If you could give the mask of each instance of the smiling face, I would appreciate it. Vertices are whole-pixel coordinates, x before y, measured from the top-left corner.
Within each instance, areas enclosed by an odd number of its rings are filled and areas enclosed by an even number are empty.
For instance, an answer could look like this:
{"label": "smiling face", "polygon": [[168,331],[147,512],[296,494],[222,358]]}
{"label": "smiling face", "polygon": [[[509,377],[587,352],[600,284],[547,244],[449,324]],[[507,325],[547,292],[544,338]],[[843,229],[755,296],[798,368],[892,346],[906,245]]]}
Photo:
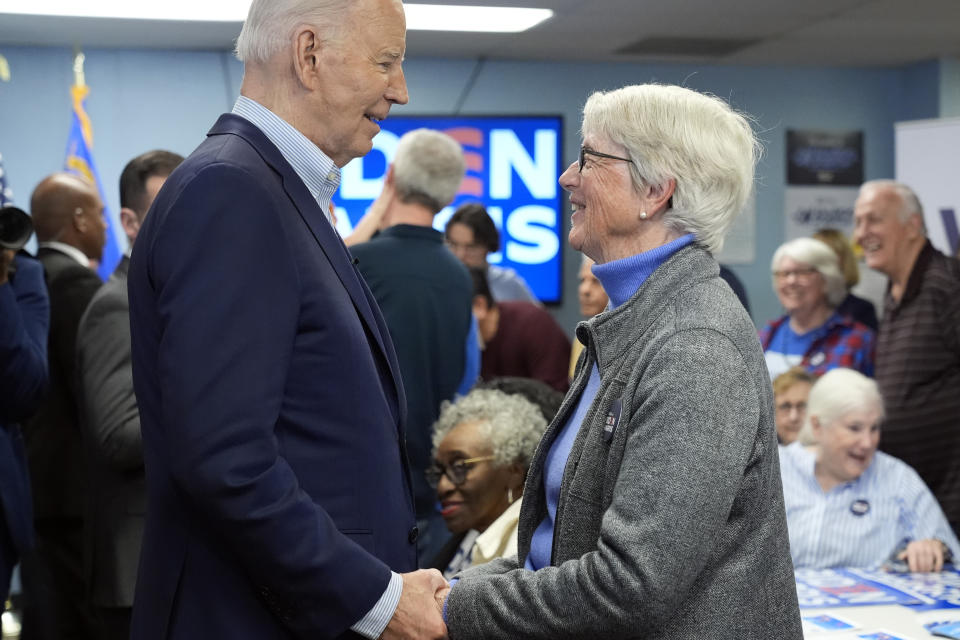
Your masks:
{"label": "smiling face", "polygon": [[853,481],[865,472],[872,461],[878,446],[880,434],[881,411],[875,408],[852,411],[825,425],[818,420],[812,420],[813,433],[817,440],[819,447],[816,466],[816,474],[825,488]]}
{"label": "smiling face", "polygon": [[606,308],[609,299],[598,278],[592,273],[591,268],[594,262],[585,256],[580,267],[578,293],[581,315],[585,317],[592,317],[602,312]]}
{"label": "smiling face", "polygon": [[871,268],[887,275],[892,278],[896,278],[909,262],[910,249],[918,242],[923,242],[922,226],[919,221],[912,218],[905,222],[901,220],[899,215],[901,206],[900,200],[894,191],[888,188],[876,187],[864,189],[856,201],[854,208],[854,241],[862,247],[866,264]]}
{"label": "smiling face", "polygon": [[774,272],[774,285],[779,301],[789,315],[799,312],[808,312],[821,305],[827,305],[825,277],[809,264],[797,261],[785,255],[780,260]]}
{"label": "smiling face", "polygon": [[365,155],[372,147],[372,140],[380,130],[378,122],[386,118],[393,104],[407,104],[408,97],[402,62],[405,50],[405,18],[402,4],[397,0],[358,0],[348,12],[339,30],[341,37],[321,44],[317,62],[317,89],[310,94],[311,116],[317,127],[308,137],[341,167],[354,158]]}
{"label": "smiling face", "polygon": [[[515,481],[509,467],[497,466],[494,460],[471,463],[464,482],[457,487],[445,474],[438,480],[437,489],[442,509],[441,513],[449,530],[455,534],[474,529],[482,532],[508,508],[507,491]],[[492,455],[492,449],[482,429],[480,422],[464,422],[451,429],[438,446],[436,458],[440,464],[448,466],[457,461]]]}
{"label": "smiling face", "polygon": [[[560,177],[560,185],[569,193],[572,212],[571,227],[568,237],[571,246],[600,264],[638,253],[634,247],[640,233],[641,213],[645,211],[645,201],[635,188],[631,177],[629,162],[586,154],[584,168],[580,171],[578,162],[572,163]],[[627,149],[598,135],[588,133],[583,140],[583,148],[615,156],[628,157]]]}

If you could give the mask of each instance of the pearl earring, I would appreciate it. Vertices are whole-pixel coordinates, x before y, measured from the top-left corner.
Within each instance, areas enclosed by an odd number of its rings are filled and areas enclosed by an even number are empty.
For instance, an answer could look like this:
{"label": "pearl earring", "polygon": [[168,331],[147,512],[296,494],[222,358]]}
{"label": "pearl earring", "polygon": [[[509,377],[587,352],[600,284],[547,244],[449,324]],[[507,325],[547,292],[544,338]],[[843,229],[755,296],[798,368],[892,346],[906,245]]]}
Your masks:
{"label": "pearl earring", "polygon": [[639,217],[643,220],[647,219],[647,214],[644,210],[643,212],[641,212]]}
{"label": "pearl earring", "polygon": [[513,492],[512,487],[508,487],[507,498],[508,496],[508,503],[511,504],[514,502]]}

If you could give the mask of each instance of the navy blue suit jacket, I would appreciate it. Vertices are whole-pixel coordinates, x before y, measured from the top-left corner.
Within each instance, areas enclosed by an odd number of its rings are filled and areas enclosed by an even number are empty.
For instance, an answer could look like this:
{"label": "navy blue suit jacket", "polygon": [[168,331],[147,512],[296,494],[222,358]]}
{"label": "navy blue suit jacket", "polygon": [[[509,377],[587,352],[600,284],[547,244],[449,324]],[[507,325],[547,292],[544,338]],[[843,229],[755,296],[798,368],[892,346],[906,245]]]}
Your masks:
{"label": "navy blue suit jacket", "polygon": [[13,548],[0,545],[0,597],[5,598],[9,584],[7,572],[16,564],[16,554],[29,548],[33,541],[33,516],[25,449],[21,432],[16,423],[32,414],[43,400],[48,381],[47,340],[50,313],[43,269],[39,262],[21,255],[14,258],[17,272],[12,281],[0,287],[0,527],[5,527]]}
{"label": "navy blue suit jacket", "polygon": [[404,441],[405,402],[395,354],[379,310],[338,236],[301,180],[260,130],[239,116],[223,115],[200,147],[167,179],[138,236],[129,275],[134,384],[141,416],[147,483],[147,515],[134,608],[132,638],[322,638],[354,635],[346,630],[375,604],[388,584],[390,568],[400,573],[416,569],[415,522]]}

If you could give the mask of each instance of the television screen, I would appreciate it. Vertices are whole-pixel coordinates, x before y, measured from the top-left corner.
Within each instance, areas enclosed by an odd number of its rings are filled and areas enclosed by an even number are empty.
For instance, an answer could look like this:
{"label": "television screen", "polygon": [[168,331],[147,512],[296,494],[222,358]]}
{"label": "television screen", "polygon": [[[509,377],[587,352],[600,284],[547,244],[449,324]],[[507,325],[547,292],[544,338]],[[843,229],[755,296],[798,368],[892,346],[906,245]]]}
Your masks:
{"label": "television screen", "polygon": [[354,160],[343,168],[341,186],[334,199],[340,233],[347,236],[380,193],[387,167],[392,161],[399,138],[408,131],[419,128],[431,128],[445,132],[462,144],[466,158],[467,172],[455,201],[434,217],[434,226],[442,231],[457,206],[470,202],[482,202],[500,231],[500,252],[488,254],[488,262],[515,269],[528,283],[536,296],[544,303],[560,303],[562,296],[562,220],[560,213],[562,191],[557,182],[561,171],[561,136],[562,118],[558,116],[479,116],[475,117],[445,116],[416,117],[395,115],[381,123],[382,131],[374,138],[372,151],[364,157]]}

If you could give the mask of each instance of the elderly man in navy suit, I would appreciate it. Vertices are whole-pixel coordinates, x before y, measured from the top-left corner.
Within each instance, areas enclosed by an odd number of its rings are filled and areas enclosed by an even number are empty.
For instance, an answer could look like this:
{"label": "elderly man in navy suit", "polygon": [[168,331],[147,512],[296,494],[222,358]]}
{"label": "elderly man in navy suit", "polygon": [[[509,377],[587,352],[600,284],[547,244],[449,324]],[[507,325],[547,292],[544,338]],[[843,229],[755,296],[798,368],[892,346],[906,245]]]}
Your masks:
{"label": "elderly man in navy suit", "polygon": [[378,307],[327,216],[329,201],[340,181],[340,166],[366,153],[392,105],[408,102],[401,62],[405,51],[405,18],[400,0],[254,0],[236,47],[246,73],[233,113],[221,116],[201,145],[166,181],[139,233],[129,272],[134,384],[141,416],[148,503],[131,638],[442,638],[447,634],[433,596],[445,583],[436,571],[415,571],[417,534],[405,447],[405,400],[394,349]]}

